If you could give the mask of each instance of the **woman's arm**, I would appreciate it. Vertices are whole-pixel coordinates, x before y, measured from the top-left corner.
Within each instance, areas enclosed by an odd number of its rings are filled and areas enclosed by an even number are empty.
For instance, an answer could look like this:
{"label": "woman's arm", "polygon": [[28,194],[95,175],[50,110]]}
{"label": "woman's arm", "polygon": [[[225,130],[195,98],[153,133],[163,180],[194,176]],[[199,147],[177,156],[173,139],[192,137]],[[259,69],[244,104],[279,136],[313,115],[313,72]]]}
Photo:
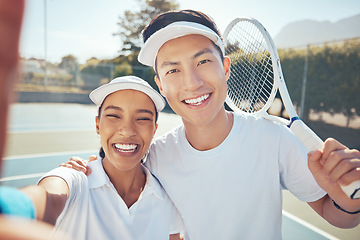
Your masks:
{"label": "woman's arm", "polygon": [[36,214],[36,218],[43,221],[54,225],[56,222],[56,220],[63,210],[69,195],[69,189],[67,184],[62,178],[58,177],[46,177],[40,181],[38,185],[30,186],[21,189],[33,202],[35,208]]}

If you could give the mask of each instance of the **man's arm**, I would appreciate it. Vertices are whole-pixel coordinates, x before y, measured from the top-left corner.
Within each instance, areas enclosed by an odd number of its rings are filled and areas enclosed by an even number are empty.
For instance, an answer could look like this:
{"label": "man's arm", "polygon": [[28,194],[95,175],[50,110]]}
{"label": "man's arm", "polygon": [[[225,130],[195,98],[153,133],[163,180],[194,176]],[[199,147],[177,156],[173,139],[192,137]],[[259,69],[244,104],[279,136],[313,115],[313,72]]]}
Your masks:
{"label": "man's arm", "polygon": [[330,195],[327,195],[317,201],[308,203],[316,212],[331,224],[337,227],[342,228],[352,228],[358,226],[360,222],[360,213],[354,214],[350,214],[340,210],[335,207],[332,200],[329,196]]}
{"label": "man's arm", "polygon": [[317,213],[330,223],[337,227],[346,228],[351,228],[360,224],[360,212],[356,214],[360,209],[360,199],[350,199],[342,190],[339,184],[348,184],[352,181],[356,180],[360,180],[360,152],[357,150],[351,150],[346,147],[334,139],[329,139],[325,141],[323,149],[311,152],[308,155],[308,166],[319,186],[323,188],[328,194],[318,201],[308,203]]}
{"label": "man's arm", "polygon": [[91,174],[91,169],[87,166],[89,162],[97,160],[97,157],[94,155],[89,156],[89,161],[83,159],[79,157],[74,156],[70,158],[70,160],[64,163],[60,164],[60,167],[64,167],[71,168],[78,171],[84,172],[87,176]]}
{"label": "man's arm", "polygon": [[21,189],[33,202],[36,212],[36,217],[37,219],[54,225],[56,222],[56,220],[63,210],[69,195],[69,189],[67,184],[62,178],[58,177],[46,177],[40,181],[38,185],[30,186]]}
{"label": "man's arm", "polygon": [[183,239],[180,234],[180,233],[176,234],[172,234],[169,236],[169,240],[183,240]]}

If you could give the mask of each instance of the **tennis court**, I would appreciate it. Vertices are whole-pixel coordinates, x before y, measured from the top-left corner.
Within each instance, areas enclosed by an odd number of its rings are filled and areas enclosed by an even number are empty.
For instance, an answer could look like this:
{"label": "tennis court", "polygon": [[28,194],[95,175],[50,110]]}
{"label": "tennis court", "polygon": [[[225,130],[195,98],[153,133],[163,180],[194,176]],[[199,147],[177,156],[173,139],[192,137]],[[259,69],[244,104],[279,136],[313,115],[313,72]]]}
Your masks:
{"label": "tennis court", "polygon": [[[94,117],[96,113],[96,107],[90,105],[72,104],[43,104],[34,103],[30,104],[14,104],[11,109],[8,149],[7,156],[4,161],[2,176],[0,180],[0,184],[15,187],[20,187],[36,183],[41,176],[52,168],[58,167],[60,163],[67,161],[72,156],[79,156],[86,159],[90,155],[97,154],[99,146],[99,140],[96,136],[95,131]],[[283,235],[284,239],[298,240],[296,239],[356,239],[355,236],[359,236],[359,230],[334,230],[327,222],[323,228],[316,227],[307,219],[303,217],[304,209],[295,204],[289,206],[289,202],[294,201],[287,197],[288,192],[284,192],[284,199],[283,224]],[[180,118],[173,114],[167,113],[161,113],[159,117],[159,127],[156,136],[163,134],[181,123]],[[307,223],[302,219],[306,219]]]}
{"label": "tennis court", "polygon": [[[39,178],[49,170],[58,166],[63,162],[68,160],[72,156],[79,156],[86,159],[90,155],[96,154],[96,151],[83,151],[81,152],[58,153],[34,155],[15,157],[10,157],[5,159],[4,166],[4,172],[3,176],[0,180],[0,184],[3,185],[15,187],[21,187],[33,184],[36,184]],[[284,239],[295,240],[311,239],[315,240],[338,239],[297,218],[284,210],[283,215],[283,235]]]}

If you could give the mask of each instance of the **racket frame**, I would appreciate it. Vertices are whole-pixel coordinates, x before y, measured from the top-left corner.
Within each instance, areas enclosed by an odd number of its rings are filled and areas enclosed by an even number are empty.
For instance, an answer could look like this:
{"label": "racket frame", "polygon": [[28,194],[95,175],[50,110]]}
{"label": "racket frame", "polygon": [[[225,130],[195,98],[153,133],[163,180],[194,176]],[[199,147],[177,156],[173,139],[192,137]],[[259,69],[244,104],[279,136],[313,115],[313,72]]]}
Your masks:
{"label": "racket frame", "polygon": [[[274,81],[272,89],[269,97],[267,101],[261,110],[252,113],[252,114],[287,125],[289,128],[293,122],[299,118],[293,105],[285,83],[282,71],[279,57],[274,43],[270,35],[263,25],[260,22],[253,18],[247,17],[235,18],[230,24],[229,24],[224,33],[224,43],[226,47],[228,44],[228,39],[227,37],[231,30],[238,22],[242,21],[246,21],[251,23],[255,25],[258,29],[264,38],[268,47],[269,45],[268,51],[270,54],[272,61],[272,66],[274,77]],[[270,115],[267,112],[274,100],[278,89],[279,91],[286,110],[289,116],[290,116],[290,120],[286,119],[286,118]],[[233,111],[238,112],[244,112],[239,109],[227,95],[225,100],[227,104]]]}
{"label": "racket frame", "polygon": [[[256,26],[266,41],[271,58],[274,77],[274,83],[269,97],[266,103],[261,110],[251,113],[252,114],[287,125],[304,145],[305,145],[310,152],[317,149],[322,149],[323,145],[323,141],[299,118],[294,107],[287,89],[282,70],[276,46],[267,30],[265,28],[260,22],[253,18],[247,17],[235,18],[227,27],[223,35],[224,37],[224,45],[228,46],[228,36],[232,28],[240,21],[248,21]],[[285,108],[290,118],[290,120],[280,117],[269,115],[267,111],[270,107],[274,100],[278,89],[285,107]],[[346,186],[340,185],[345,194],[352,199],[360,199],[360,179]],[[238,108],[228,96],[228,93],[225,101],[230,108],[235,112],[245,112]]]}

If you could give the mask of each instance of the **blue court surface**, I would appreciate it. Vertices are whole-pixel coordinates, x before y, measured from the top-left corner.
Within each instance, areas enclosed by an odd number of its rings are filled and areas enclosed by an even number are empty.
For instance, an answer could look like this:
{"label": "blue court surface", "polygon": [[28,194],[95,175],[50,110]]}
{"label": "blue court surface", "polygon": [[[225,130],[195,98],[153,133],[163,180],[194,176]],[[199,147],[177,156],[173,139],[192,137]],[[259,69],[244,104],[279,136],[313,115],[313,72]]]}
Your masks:
{"label": "blue court surface", "polygon": [[[59,153],[45,154],[11,157],[5,159],[3,169],[2,177],[0,180],[0,184],[8,186],[17,187],[17,188],[37,183],[38,179],[48,171],[59,166],[62,163],[67,161],[73,156],[78,156],[86,159],[91,155],[97,154],[97,151],[85,151],[83,152],[77,152]],[[283,212],[283,240],[297,240],[312,239],[310,240],[338,239],[309,224],[294,216],[284,211]]]}

